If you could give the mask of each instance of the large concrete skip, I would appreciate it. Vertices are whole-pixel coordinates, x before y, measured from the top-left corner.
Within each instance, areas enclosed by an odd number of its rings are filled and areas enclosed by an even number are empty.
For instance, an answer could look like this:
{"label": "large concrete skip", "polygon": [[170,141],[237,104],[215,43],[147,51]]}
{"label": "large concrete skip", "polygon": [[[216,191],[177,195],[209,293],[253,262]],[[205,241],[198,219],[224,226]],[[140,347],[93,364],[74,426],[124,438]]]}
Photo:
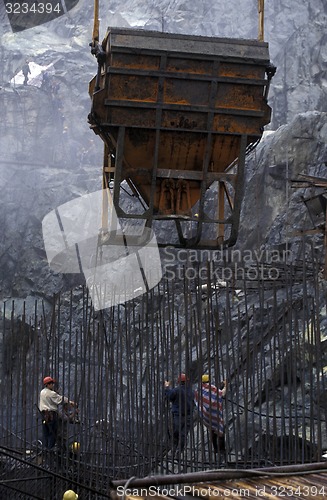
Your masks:
{"label": "large concrete skip", "polygon": [[[109,28],[98,54],[98,74],[90,83],[92,106],[89,120],[94,131],[102,137],[106,147],[104,170],[107,174],[107,181],[114,180],[114,203],[119,217],[143,218],[149,227],[157,219],[173,219],[177,226],[180,246],[213,246],[234,244],[237,237],[240,209],[243,193],[245,155],[247,150],[261,138],[264,126],[270,121],[270,108],[267,103],[268,87],[273,70],[270,64],[267,43],[254,40],[242,40],[171,34],[130,29]],[[119,196],[120,185],[125,179],[144,203],[144,211],[133,214],[122,209]],[[214,181],[218,181],[217,210],[214,215],[207,215],[206,191]],[[219,228],[211,241],[203,239],[203,224],[215,223]],[[192,238],[185,238],[180,223],[187,220],[195,223],[196,228]]]}

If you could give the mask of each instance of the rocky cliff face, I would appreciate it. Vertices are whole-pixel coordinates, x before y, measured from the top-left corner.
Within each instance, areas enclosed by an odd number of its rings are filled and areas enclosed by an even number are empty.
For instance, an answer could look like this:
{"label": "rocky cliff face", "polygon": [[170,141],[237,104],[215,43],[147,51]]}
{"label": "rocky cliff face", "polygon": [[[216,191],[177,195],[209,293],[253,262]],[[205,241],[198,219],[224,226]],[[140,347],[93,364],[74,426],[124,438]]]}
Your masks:
{"label": "rocky cliff face", "polygon": [[[247,160],[247,178],[240,229],[239,245],[244,248],[259,248],[263,245],[273,246],[289,242],[295,242],[301,238],[301,230],[314,228],[303,200],[322,191],[308,187],[298,188],[295,180],[299,179],[299,175],[308,175],[327,178],[327,114],[315,111],[296,115],[290,123],[281,127],[275,132],[265,135],[256,149]],[[322,238],[317,239],[322,247]]]}
{"label": "rocky cliff face", "polygon": [[[90,106],[88,83],[96,71],[96,60],[90,55],[88,44],[91,39],[93,7],[85,0],[81,0],[75,8],[62,18],[16,34],[12,33],[3,6],[0,15],[2,20],[1,41],[2,70],[0,95],[2,114],[0,129],[2,204],[1,214],[3,230],[1,234],[2,296],[25,295],[33,282],[39,290],[38,277],[43,274],[35,273],[35,261],[45,268],[40,222],[46,213],[60,204],[86,192],[100,188],[102,153],[102,142],[89,129],[87,118]],[[269,102],[273,109],[272,123],[268,128],[279,129],[274,133],[266,137],[248,160],[246,190],[239,244],[244,247],[268,243],[278,243],[284,239],[288,230],[285,217],[302,220],[303,208],[295,203],[285,178],[304,172],[324,174],[325,151],[326,93],[325,80],[327,61],[324,27],[327,13],[325,1],[311,0],[304,5],[276,0],[266,4],[265,37],[270,44],[271,61],[279,67],[272,83]],[[186,4],[181,2],[147,3],[132,0],[128,2],[114,2],[107,8],[104,1],[100,5],[102,34],[108,25],[128,26],[195,34],[249,38],[257,36],[257,4],[237,1],[212,5],[205,2]],[[25,59],[48,69],[49,79],[41,85],[42,79],[32,79],[26,87],[21,80],[10,81],[20,70]],[[281,227],[272,230],[271,225],[277,221]],[[282,172],[280,177],[272,175],[276,169]],[[293,208],[285,210],[290,201]]]}
{"label": "rocky cliff face", "polygon": [[[13,35],[1,3],[0,9],[1,27],[0,105],[1,109],[0,136],[0,300],[10,302],[15,299],[18,315],[22,310],[22,300],[28,298],[27,305],[32,311],[34,299],[42,298],[50,315],[53,294],[73,291],[74,316],[73,323],[78,325],[82,315],[81,309],[83,277],[57,274],[50,270],[46,260],[41,227],[44,216],[56,207],[81,195],[98,190],[101,186],[102,142],[89,128],[87,121],[90,105],[88,82],[96,72],[96,61],[90,53],[88,45],[91,39],[93,7],[88,0],[82,0],[68,15],[44,25]],[[301,238],[292,233],[313,227],[302,199],[315,192],[307,188],[294,189],[291,180],[302,173],[327,178],[327,122],[326,75],[327,63],[326,32],[327,3],[323,0],[294,1],[273,0],[266,3],[265,39],[270,43],[271,60],[279,68],[271,84],[269,103],[273,111],[270,129],[254,152],[247,158],[245,195],[241,220],[241,228],[237,247],[242,250],[272,248],[287,244],[298,246]],[[257,38],[257,1],[233,0],[213,4],[205,0],[193,2],[169,1],[144,3],[140,0],[112,1],[108,9],[106,0],[100,2],[102,36],[107,25],[141,27],[172,32],[229,37]],[[173,310],[182,325],[182,336],[187,328],[187,310],[180,312],[183,299],[183,282],[175,280],[171,302],[163,307],[164,286],[156,291],[146,305],[148,314],[143,323],[151,322],[151,314],[160,312],[166,318],[167,328],[172,324],[168,311]],[[21,69],[26,59],[49,70],[49,79],[42,83],[23,86],[21,81],[9,82]],[[262,332],[262,318],[267,314],[263,306],[259,313],[261,323],[251,325],[246,318],[239,328],[239,341],[244,343],[249,336],[260,337]],[[184,308],[209,307],[211,301],[192,289],[197,299]],[[235,298],[234,322],[239,321],[239,311],[248,309],[247,300]],[[61,316],[63,332],[70,319],[70,309],[63,299]],[[230,344],[225,340],[227,361],[235,355],[233,339]],[[322,260],[322,237],[317,235],[314,241]],[[218,327],[232,335],[228,318]],[[131,325],[139,313],[137,309],[126,314]],[[259,308],[257,295],[251,295],[251,309]],[[325,312],[322,308],[321,332],[326,332]],[[282,289],[277,300],[285,301],[286,293]],[[296,299],[302,295],[301,285],[297,284]],[[267,315],[267,332],[272,329]],[[138,303],[137,307],[142,311],[145,304]],[[209,349],[203,356],[209,360]],[[318,288],[307,293],[313,296]],[[126,373],[125,364],[119,368]],[[322,297],[326,293],[322,286]]]}
{"label": "rocky cliff face", "polygon": [[[315,110],[326,111],[326,71],[327,59],[325,30],[327,11],[326,3],[322,0],[310,0],[302,4],[295,1],[274,0],[265,4],[265,40],[269,43],[272,62],[279,68],[272,84],[270,99],[273,109],[272,129],[290,121],[297,113]],[[58,55],[62,58],[59,65],[69,81],[74,81],[74,86],[69,90],[78,91],[80,103],[84,96],[88,77],[94,73],[94,61],[89,53],[88,47],[92,34],[93,6],[85,0],[80,0],[77,6],[65,16],[41,26],[15,34],[11,32],[9,23],[2,4],[0,8],[1,29],[1,57],[2,61],[0,83],[5,86],[27,57],[39,64],[50,64]],[[258,30],[257,1],[233,0],[227,3],[219,2],[214,5],[205,1],[185,3],[179,1],[151,2],[144,3],[138,0],[131,0],[126,2],[117,1],[110,4],[109,8],[105,1],[100,2],[100,32],[103,37],[107,26],[140,27],[161,31],[223,37],[257,38]]]}

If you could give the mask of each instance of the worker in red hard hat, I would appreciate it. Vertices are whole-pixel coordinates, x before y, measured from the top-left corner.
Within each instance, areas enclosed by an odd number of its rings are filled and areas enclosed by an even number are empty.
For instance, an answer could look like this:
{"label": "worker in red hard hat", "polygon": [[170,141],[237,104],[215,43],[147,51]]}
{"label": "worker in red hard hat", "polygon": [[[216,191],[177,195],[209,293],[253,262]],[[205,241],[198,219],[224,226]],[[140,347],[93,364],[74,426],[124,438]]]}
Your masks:
{"label": "worker in red hard hat", "polygon": [[188,380],[185,374],[183,373],[181,373],[178,378],[177,380],[178,384],[183,383],[184,383]]}
{"label": "worker in red hard hat", "polygon": [[68,403],[75,407],[75,403],[67,398],[58,394],[54,389],[55,380],[51,376],[46,376],[43,380],[44,388],[40,391],[39,408],[43,418],[42,424],[43,436],[43,446],[47,449],[51,449],[55,446],[58,428],[58,406],[62,403]]}
{"label": "worker in red hard hat", "polygon": [[185,373],[181,373],[178,378],[178,386],[172,389],[170,381],[166,380],[164,384],[166,398],[171,402],[172,423],[171,430],[169,428],[169,437],[172,442],[172,452],[174,457],[175,452],[178,451],[179,456],[184,450],[188,434],[191,427],[194,404],[194,394],[188,378]]}

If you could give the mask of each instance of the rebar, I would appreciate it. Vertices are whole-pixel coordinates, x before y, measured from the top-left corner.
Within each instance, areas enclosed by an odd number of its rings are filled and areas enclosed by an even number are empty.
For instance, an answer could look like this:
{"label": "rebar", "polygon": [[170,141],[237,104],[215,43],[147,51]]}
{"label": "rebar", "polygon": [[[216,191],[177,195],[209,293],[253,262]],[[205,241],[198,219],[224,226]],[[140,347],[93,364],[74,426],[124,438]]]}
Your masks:
{"label": "rebar", "polygon": [[[319,462],[323,451],[327,448],[326,405],[326,376],[323,345],[326,335],[321,320],[326,309],[325,284],[318,279],[313,260],[304,258],[301,264],[280,266],[279,280],[236,278],[224,284],[217,280],[214,266],[208,266],[205,281],[198,272],[193,279],[173,280],[164,277],[158,286],[140,297],[103,311],[94,311],[86,287],[53,297],[51,312],[38,301],[30,311],[25,304],[3,303],[1,310],[1,385],[2,403],[0,413],[0,490],[9,498],[47,498],[57,498],[58,492],[76,483],[87,499],[90,489],[106,499],[113,481],[156,474],[196,473],[219,467],[208,432],[195,410],[185,452],[177,458],[171,452],[172,443],[168,433],[170,406],[164,395],[164,382],[167,378],[175,385],[179,373],[186,372],[194,389],[199,388],[201,373],[209,373],[216,386],[224,379],[228,379],[228,389],[224,405],[228,466],[236,469]],[[68,424],[62,447],[51,453],[42,449],[42,418],[38,408],[39,393],[45,375],[52,375],[58,381],[58,391],[78,403],[78,421]],[[22,467],[27,481],[4,484],[5,480],[21,477]],[[11,484],[15,489],[13,496],[7,495]],[[70,445],[80,443],[76,450]]]}

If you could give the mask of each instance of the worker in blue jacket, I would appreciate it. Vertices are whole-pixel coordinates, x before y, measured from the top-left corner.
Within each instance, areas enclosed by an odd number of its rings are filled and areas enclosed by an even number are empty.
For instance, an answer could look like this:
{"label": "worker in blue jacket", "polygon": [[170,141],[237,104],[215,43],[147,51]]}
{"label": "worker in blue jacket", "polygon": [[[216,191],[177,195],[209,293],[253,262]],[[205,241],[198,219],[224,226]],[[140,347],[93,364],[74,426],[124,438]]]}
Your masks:
{"label": "worker in blue jacket", "polygon": [[173,457],[177,450],[180,455],[184,450],[188,434],[191,427],[193,411],[195,405],[194,402],[194,393],[185,374],[181,373],[178,378],[178,387],[172,388],[170,382],[166,380],[164,384],[166,398],[171,402],[172,424],[172,432],[169,433],[169,436],[172,441],[172,449]]}

